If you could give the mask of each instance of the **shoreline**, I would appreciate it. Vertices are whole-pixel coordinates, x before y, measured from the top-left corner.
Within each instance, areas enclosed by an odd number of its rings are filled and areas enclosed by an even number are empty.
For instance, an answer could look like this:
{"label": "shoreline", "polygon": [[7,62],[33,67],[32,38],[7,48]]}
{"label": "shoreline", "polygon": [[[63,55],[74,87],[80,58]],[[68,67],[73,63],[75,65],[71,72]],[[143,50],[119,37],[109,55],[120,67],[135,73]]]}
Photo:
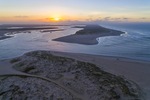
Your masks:
{"label": "shoreline", "polygon": [[[102,55],[93,54],[83,53],[70,52],[60,51],[55,51],[51,50],[53,51],[49,50],[43,50],[45,51],[49,51],[58,53],[62,53],[73,54],[77,54],[86,55],[97,56],[105,58],[114,59],[120,59],[124,61],[135,62],[145,63],[150,64],[150,60],[146,60],[142,59],[131,58],[120,56],[116,56]],[[0,61],[12,59],[23,55],[24,54],[30,52],[35,51],[37,50],[30,50],[32,51],[28,51],[19,55],[13,57],[5,58],[1,58]],[[39,51],[41,51],[40,49]]]}

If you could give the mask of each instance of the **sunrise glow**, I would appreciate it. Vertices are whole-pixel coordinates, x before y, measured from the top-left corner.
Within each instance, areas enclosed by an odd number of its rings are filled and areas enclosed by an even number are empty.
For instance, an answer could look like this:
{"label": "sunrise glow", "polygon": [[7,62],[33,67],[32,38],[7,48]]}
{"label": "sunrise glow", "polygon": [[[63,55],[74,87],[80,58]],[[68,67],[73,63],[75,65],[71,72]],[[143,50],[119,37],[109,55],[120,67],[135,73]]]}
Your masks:
{"label": "sunrise glow", "polygon": [[117,21],[130,22],[150,22],[150,12],[149,14],[150,8],[150,1],[148,0],[138,0],[140,1],[134,0],[118,0],[120,1],[112,0],[107,0],[109,1],[103,0],[93,0],[95,1],[87,0],[61,0],[61,4],[59,0],[43,0],[45,1],[39,0],[30,0],[30,4],[28,0],[19,0],[21,1],[15,0],[10,0],[12,1],[6,0],[0,0],[0,23],[14,23],[14,22],[18,23],[24,22],[28,23],[41,22],[50,22],[71,21]]}

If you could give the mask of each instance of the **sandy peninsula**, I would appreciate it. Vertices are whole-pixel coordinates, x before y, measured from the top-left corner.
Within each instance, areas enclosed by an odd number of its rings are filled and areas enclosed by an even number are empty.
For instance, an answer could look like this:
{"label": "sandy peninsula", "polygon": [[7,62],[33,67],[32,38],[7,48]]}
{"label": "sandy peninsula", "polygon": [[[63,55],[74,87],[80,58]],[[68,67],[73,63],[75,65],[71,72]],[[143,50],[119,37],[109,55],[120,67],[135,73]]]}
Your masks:
{"label": "sandy peninsula", "polygon": [[53,41],[57,41],[70,43],[74,43],[87,45],[91,45],[98,44],[98,41],[96,40],[98,37],[109,36],[118,36],[122,34],[124,34],[124,32],[119,31],[111,29],[105,28],[101,26],[97,25],[87,25],[83,27],[82,25],[82,27],[78,26],[72,27],[75,28],[84,28],[80,30],[75,33],[75,34],[63,37],[57,38],[58,39],[53,39]]}
{"label": "sandy peninsula", "polygon": [[19,57],[7,60],[0,61],[0,97],[1,99],[6,98],[6,99],[13,98],[21,99],[21,97],[30,99],[35,100],[38,98],[44,99],[61,100],[119,100],[144,100],[144,96],[150,91],[150,81],[148,77],[150,68],[149,69],[150,63],[142,62],[137,62],[133,60],[129,60],[124,58],[120,58],[99,56],[83,54],[46,51],[34,51],[25,54]]}

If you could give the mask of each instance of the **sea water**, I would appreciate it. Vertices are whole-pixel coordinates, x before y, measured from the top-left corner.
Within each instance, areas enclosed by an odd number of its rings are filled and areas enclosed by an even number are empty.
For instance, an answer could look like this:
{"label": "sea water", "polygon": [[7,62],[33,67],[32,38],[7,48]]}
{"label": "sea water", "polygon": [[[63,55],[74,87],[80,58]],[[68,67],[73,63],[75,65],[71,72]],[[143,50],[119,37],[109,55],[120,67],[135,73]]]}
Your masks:
{"label": "sea water", "polygon": [[109,56],[122,57],[134,59],[150,61],[150,24],[148,23],[132,23],[128,24],[122,23],[118,24],[103,24],[101,25],[112,29],[114,29],[123,31],[126,33],[119,36],[111,36],[101,37],[97,38],[99,44],[93,45],[86,45],[78,44],[68,43],[53,41],[51,40],[53,39],[73,34],[77,31],[81,29],[77,28],[70,28],[73,26],[59,26],[59,28],[64,29],[66,29],[63,31],[47,32],[43,33],[39,31],[31,31],[31,33],[19,33],[14,35],[14,37],[2,40],[0,40],[0,59],[6,59],[16,57],[21,55],[27,52],[37,50],[44,50],[59,51],[64,52],[81,53],[99,55]]}

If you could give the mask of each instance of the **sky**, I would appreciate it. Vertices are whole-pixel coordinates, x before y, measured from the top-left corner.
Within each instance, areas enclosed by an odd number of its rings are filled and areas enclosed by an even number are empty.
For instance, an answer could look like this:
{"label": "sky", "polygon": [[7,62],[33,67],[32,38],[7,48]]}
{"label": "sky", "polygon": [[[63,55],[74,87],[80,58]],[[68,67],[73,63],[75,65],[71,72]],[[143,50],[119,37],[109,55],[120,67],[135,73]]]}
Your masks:
{"label": "sky", "polygon": [[0,23],[32,23],[41,22],[45,23],[67,21],[95,21],[111,21],[136,22],[150,22],[150,0],[0,0]]}

